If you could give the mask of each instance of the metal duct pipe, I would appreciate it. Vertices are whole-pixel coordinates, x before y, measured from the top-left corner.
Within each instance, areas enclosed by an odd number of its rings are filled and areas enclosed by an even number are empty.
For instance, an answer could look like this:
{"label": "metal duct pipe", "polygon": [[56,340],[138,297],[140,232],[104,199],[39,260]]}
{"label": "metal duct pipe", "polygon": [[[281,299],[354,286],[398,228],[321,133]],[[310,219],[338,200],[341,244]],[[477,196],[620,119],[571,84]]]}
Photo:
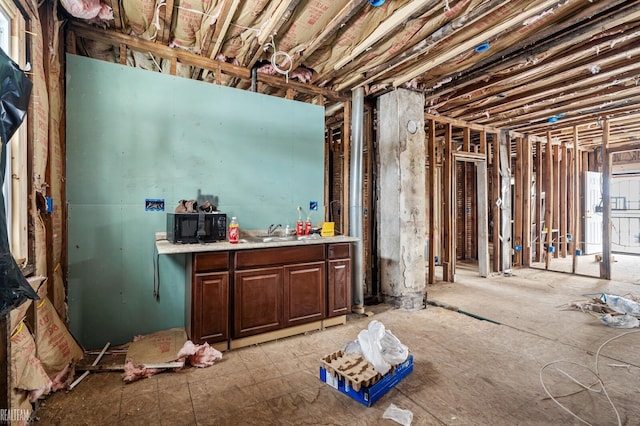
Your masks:
{"label": "metal duct pipe", "polygon": [[339,102],[325,108],[325,117],[331,116],[333,115],[342,109],[344,109],[344,102]]}
{"label": "metal duct pipe", "polygon": [[352,136],[350,158],[349,207],[349,236],[358,237],[358,241],[353,244],[355,248],[353,258],[353,263],[352,310],[357,313],[364,313],[363,282],[363,258],[362,241],[363,237],[362,210],[363,153],[364,99],[364,91],[362,86],[352,91],[352,117],[351,121],[352,131]]}
{"label": "metal duct pipe", "polygon": [[250,71],[251,81],[251,91],[253,92],[257,92],[257,69],[258,65],[257,64],[252,67]]}

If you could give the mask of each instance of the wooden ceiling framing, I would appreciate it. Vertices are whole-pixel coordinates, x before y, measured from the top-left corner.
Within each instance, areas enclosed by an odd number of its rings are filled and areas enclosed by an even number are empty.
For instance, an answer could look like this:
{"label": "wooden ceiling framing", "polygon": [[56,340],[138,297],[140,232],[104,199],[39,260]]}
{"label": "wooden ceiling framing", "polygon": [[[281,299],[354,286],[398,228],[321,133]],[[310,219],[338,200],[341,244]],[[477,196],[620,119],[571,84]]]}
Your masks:
{"label": "wooden ceiling framing", "polygon": [[[178,0],[103,0],[113,8],[114,19],[101,25],[89,24],[68,15],[69,50],[91,56],[98,50],[112,49],[114,61],[142,67],[131,55],[132,51],[171,62],[170,72],[180,74],[181,67],[189,69],[185,76],[248,90],[251,68],[258,68],[259,91],[309,102],[331,102],[348,99],[350,90],[363,86],[368,97],[375,97],[400,86],[425,92],[425,113],[488,127],[543,137],[551,136],[557,143],[572,142],[576,127],[582,147],[589,149],[602,143],[602,121],[609,120],[611,145],[633,143],[640,133],[640,1],[628,0],[387,0],[382,7],[372,7],[367,0],[338,1],[328,0],[305,1],[295,0],[258,1],[220,0],[182,2]],[[94,49],[86,48],[85,40],[92,40]]]}

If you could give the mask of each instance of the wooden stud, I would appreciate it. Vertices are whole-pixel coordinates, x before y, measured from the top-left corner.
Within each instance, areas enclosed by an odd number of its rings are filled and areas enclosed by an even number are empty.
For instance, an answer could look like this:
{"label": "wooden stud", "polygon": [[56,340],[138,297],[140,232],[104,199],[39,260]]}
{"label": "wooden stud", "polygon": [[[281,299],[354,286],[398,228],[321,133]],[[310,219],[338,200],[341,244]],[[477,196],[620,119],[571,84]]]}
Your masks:
{"label": "wooden stud", "polygon": [[611,183],[611,156],[608,151],[609,143],[609,138],[610,122],[605,118],[603,127],[602,150],[602,191],[603,217],[602,260],[600,264],[600,278],[610,280],[611,276],[611,205],[610,199],[611,193],[610,189]]}
{"label": "wooden stud", "polygon": [[342,225],[342,234],[347,236],[349,228],[349,217],[350,213],[349,202],[350,163],[351,130],[352,101],[344,101],[344,122],[342,136],[343,155],[342,192],[342,215],[341,219]]}
{"label": "wooden stud", "polygon": [[455,241],[455,224],[454,201],[452,193],[454,189],[452,186],[454,178],[454,168],[452,164],[452,126],[448,122],[445,126],[445,143],[443,157],[443,178],[444,182],[442,186],[444,206],[443,223],[444,240],[443,254],[443,280],[447,282],[454,282]]}
{"label": "wooden stud", "polygon": [[436,164],[437,166],[436,155],[436,137],[435,128],[436,124],[435,120],[427,120],[428,126],[428,140],[427,140],[429,156],[429,178],[428,182],[429,186],[429,244],[428,251],[429,255],[428,264],[428,284],[435,284],[435,264],[436,242],[436,199],[435,195],[438,191],[437,187]]}
{"label": "wooden stud", "polygon": [[574,159],[573,164],[573,195],[572,234],[574,242],[572,256],[572,273],[576,274],[578,261],[577,250],[581,249],[580,222],[581,215],[580,196],[580,165],[581,157],[579,149],[579,134],[577,126],[573,126],[573,147],[574,145],[573,155]]}
{"label": "wooden stud", "polygon": [[523,180],[523,212],[522,249],[522,266],[527,267],[531,264],[532,225],[531,213],[532,209],[532,175],[533,171],[532,166],[532,145],[530,136],[525,136],[523,140],[523,147],[522,151],[523,159]]}
{"label": "wooden stud", "polygon": [[3,374],[0,375],[0,410],[10,410],[11,392],[11,370],[10,359],[11,347],[10,334],[11,332],[10,327],[9,314],[0,316],[0,364]]}
{"label": "wooden stud", "polygon": [[486,132],[484,131],[480,131],[480,140],[479,153],[482,154],[486,154],[487,152],[487,143]]}
{"label": "wooden stud", "polygon": [[[523,164],[524,160],[523,145],[523,138],[516,138],[515,145],[516,155],[515,180],[514,190],[515,192],[514,196],[513,217],[514,227],[513,244],[513,248],[518,247],[522,248],[523,234],[523,208],[524,204],[523,195]],[[517,267],[522,265],[522,250],[516,250],[514,263]]]}
{"label": "wooden stud", "polygon": [[553,255],[554,259],[559,257],[559,241],[560,237],[559,230],[559,175],[560,168],[559,165],[560,161],[559,156],[560,151],[559,146],[552,143],[551,147],[553,154],[553,164],[552,168],[553,178],[552,184],[553,188],[552,195],[553,193],[552,202],[552,231],[551,236],[554,248]]}
{"label": "wooden stud", "polygon": [[554,179],[553,170],[553,152],[550,134],[549,136],[546,145],[544,162],[545,164],[543,177],[546,177],[545,184],[545,222],[544,231],[546,231],[545,238],[545,269],[549,268],[551,254],[549,250],[552,245],[553,233],[552,229],[553,225],[553,183]]}
{"label": "wooden stud", "polygon": [[493,227],[492,231],[493,249],[493,271],[496,272],[500,271],[501,260],[500,249],[501,245],[500,238],[500,226],[501,222],[500,217],[500,207],[496,204],[500,196],[500,158],[499,139],[497,134],[493,133],[491,134],[492,142],[493,157],[492,174],[492,193],[491,200],[493,213],[492,218]]}
{"label": "wooden stud", "polygon": [[564,142],[561,146],[561,156],[559,164],[559,212],[559,233],[560,255],[562,258],[566,258],[567,254],[567,229],[568,231],[567,222],[569,208],[567,192],[568,156],[567,146]]}
{"label": "wooden stud", "polygon": [[122,43],[120,44],[119,45],[119,64],[124,65],[126,65],[127,53],[127,48],[126,44]]}
{"label": "wooden stud", "polygon": [[535,213],[536,232],[534,237],[536,246],[535,253],[535,261],[539,263],[542,259],[542,252],[543,250],[542,235],[543,212],[542,205],[543,179],[543,155],[542,151],[543,147],[542,142],[538,140],[536,143],[536,155],[534,160],[536,169],[536,179],[535,188],[536,192]]}

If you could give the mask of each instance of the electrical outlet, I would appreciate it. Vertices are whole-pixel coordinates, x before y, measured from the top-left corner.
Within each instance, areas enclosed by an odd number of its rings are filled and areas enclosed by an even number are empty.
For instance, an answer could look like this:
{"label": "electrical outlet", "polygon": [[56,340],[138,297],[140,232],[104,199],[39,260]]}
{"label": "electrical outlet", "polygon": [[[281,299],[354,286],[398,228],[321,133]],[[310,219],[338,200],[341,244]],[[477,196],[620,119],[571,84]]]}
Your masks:
{"label": "electrical outlet", "polygon": [[309,204],[309,210],[312,211],[318,211],[318,202],[316,201],[310,201]]}

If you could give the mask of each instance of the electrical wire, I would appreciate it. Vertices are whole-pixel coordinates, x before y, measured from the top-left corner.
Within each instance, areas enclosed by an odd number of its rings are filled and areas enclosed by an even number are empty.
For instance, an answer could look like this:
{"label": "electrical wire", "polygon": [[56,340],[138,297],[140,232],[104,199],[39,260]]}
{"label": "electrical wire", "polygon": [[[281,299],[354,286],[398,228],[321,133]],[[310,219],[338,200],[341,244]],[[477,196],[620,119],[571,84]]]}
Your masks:
{"label": "electrical wire", "polygon": [[[557,360],[546,363],[539,371],[539,378],[542,386],[545,392],[549,397],[553,401],[566,412],[581,422],[588,425],[593,425],[576,414],[556,399],[558,398],[572,395],[578,392],[565,395],[557,396],[552,395],[544,382],[543,373],[546,368],[563,362],[572,365],[578,366],[584,368],[595,376],[597,381],[591,385],[585,385],[566,372],[556,367],[557,371],[567,377],[572,381],[582,387],[581,391],[585,390],[605,395],[606,399],[616,415],[617,425],[621,426],[622,422],[618,411],[608,393],[599,372],[599,359],[602,349],[611,342],[624,336],[640,332],[640,330],[633,330],[613,337],[601,344],[596,353],[595,360],[595,371],[581,364],[570,361]],[[614,364],[613,366],[631,368],[631,364],[622,365]],[[600,384],[600,389],[593,389],[596,384]]]}

